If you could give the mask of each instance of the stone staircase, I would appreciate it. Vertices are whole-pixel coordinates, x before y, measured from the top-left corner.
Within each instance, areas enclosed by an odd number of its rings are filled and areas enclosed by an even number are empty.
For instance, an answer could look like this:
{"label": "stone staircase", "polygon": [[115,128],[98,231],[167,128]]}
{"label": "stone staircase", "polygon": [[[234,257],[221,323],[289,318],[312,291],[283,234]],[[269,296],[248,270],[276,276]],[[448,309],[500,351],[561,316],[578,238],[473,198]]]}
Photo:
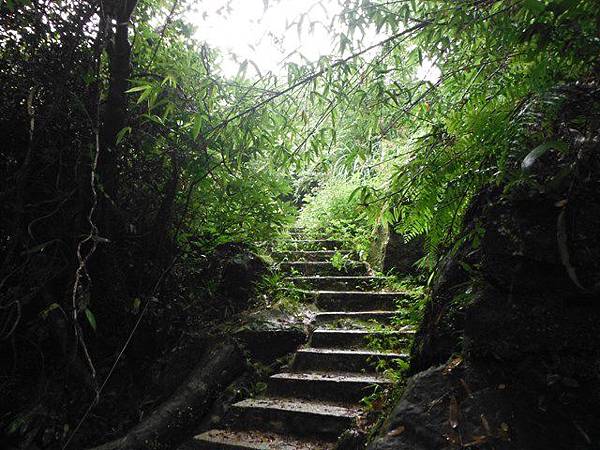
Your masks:
{"label": "stone staircase", "polygon": [[308,296],[313,298],[320,311],[316,315],[308,346],[297,351],[287,371],[270,377],[264,397],[247,399],[232,405],[232,416],[223,429],[210,430],[195,437],[185,448],[218,450],[223,449],[324,450],[334,449],[337,438],[347,429],[355,424],[361,413],[360,400],[377,389],[391,383],[374,369],[379,360],[407,359],[407,354],[375,352],[368,349],[368,340],[378,334],[392,335],[400,340],[407,339],[413,330],[382,331],[380,326],[373,330],[373,321],[385,325],[394,315],[395,301],[406,294],[399,292],[385,292],[381,290],[383,278],[372,276],[367,264],[352,259],[340,269],[330,262],[336,251],[351,258],[352,252],[341,249],[338,242],[330,240],[311,240],[296,238],[285,243],[288,250],[275,254],[280,261],[280,269],[288,272],[293,283]]}

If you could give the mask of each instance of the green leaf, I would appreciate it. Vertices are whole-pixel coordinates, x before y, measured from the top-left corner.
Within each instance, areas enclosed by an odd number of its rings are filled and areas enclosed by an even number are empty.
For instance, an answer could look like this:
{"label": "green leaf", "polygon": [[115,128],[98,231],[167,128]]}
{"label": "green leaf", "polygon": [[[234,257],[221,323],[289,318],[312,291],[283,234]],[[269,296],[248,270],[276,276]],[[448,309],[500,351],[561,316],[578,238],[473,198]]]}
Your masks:
{"label": "green leaf", "polygon": [[196,114],[193,119],[192,134],[193,139],[196,139],[198,136],[202,127],[203,119],[202,115],[198,114]]}
{"label": "green leaf", "polygon": [[94,315],[92,311],[88,308],[84,309],[85,315],[90,325],[95,332],[97,328],[96,320]]}
{"label": "green leaf", "polygon": [[150,86],[148,89],[144,90],[138,99],[136,103],[139,104],[143,102],[144,100],[150,96],[152,92],[152,88]]}
{"label": "green leaf", "polygon": [[536,147],[526,156],[522,162],[521,167],[523,171],[529,171],[532,167],[536,160],[544,154],[551,149],[556,149],[560,151],[564,151],[568,148],[563,142],[557,141],[552,141],[540,145]]}
{"label": "green leaf", "polygon": [[126,135],[131,133],[132,129],[132,128],[128,126],[129,127],[125,127],[118,132],[117,134],[116,141],[117,145],[118,143],[119,145],[125,136]]}
{"label": "green leaf", "polygon": [[141,305],[141,301],[139,297],[136,297],[133,302],[132,309],[132,313],[134,314],[138,314]]}
{"label": "green leaf", "polygon": [[523,4],[525,8],[531,12],[536,15],[539,14],[544,11],[546,6],[544,2],[540,0],[524,0]]}
{"label": "green leaf", "polygon": [[141,86],[136,86],[124,92],[127,93],[133,93],[147,90],[152,88],[152,86],[150,85],[143,85]]}
{"label": "green leaf", "polygon": [[55,309],[60,308],[60,305],[57,303],[52,303],[46,308],[40,312],[40,316],[45,319],[46,319],[49,313]]}

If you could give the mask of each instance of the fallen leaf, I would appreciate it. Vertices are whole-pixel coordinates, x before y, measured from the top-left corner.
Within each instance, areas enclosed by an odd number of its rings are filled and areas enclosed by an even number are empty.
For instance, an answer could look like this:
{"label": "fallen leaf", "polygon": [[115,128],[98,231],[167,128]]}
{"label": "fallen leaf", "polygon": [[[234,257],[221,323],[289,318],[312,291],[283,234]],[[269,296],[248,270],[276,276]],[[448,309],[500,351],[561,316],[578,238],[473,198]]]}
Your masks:
{"label": "fallen leaf", "polygon": [[387,433],[387,436],[392,437],[397,436],[401,434],[405,431],[405,427],[404,425],[400,425],[400,426],[391,431]]}
{"label": "fallen leaf", "polygon": [[482,444],[488,441],[488,437],[486,436],[475,436],[472,441],[463,444],[462,448],[466,448]]}
{"label": "fallen leaf", "polygon": [[452,428],[457,428],[458,426],[459,408],[457,400],[455,396],[452,396],[450,400],[449,415],[449,423]]}
{"label": "fallen leaf", "polygon": [[579,432],[586,442],[591,445],[592,443],[592,442],[589,436],[583,429],[580,425],[574,422],[573,423],[575,427]]}
{"label": "fallen leaf", "polygon": [[444,374],[448,374],[452,372],[455,369],[463,362],[463,358],[461,356],[457,356],[450,361],[445,368],[443,372]]}
{"label": "fallen leaf", "polygon": [[502,390],[506,388],[506,385],[504,384],[499,384],[498,387],[498,389]]}
{"label": "fallen leaf", "polygon": [[486,418],[482,413],[480,417],[482,424],[482,425],[488,435],[491,434],[491,429],[489,423]]}

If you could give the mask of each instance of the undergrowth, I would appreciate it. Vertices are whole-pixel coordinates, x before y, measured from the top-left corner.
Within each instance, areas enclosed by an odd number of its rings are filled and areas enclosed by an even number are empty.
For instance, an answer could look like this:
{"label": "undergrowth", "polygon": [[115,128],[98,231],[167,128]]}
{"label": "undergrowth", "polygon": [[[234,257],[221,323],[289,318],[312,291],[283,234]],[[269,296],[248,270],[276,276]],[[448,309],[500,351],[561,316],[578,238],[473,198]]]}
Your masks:
{"label": "undergrowth", "polygon": [[[412,343],[412,333],[418,326],[421,320],[425,303],[427,299],[424,288],[419,279],[411,276],[404,277],[387,276],[385,289],[405,293],[402,299],[398,300],[396,313],[390,324],[384,325],[373,322],[367,328],[374,333],[368,337],[367,345],[370,350],[380,352],[391,352],[407,355]],[[398,403],[405,389],[408,376],[409,364],[407,359],[398,358],[390,361],[381,359],[373,361],[377,372],[385,376],[393,382],[392,387],[385,389],[378,389],[370,395],[363,398],[361,402],[370,417],[371,423],[368,432],[368,441],[375,437],[394,406]],[[408,333],[398,335],[398,331]]]}

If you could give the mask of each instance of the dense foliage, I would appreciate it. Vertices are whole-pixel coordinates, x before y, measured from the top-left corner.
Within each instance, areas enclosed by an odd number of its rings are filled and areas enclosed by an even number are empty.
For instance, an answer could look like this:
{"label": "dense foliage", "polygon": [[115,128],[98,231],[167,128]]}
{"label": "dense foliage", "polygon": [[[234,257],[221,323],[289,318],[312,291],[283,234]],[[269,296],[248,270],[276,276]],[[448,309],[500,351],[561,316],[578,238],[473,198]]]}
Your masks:
{"label": "dense foliage", "polygon": [[[353,60],[344,66],[348,79],[359,73],[359,81],[332,98],[339,103],[340,118],[335,127],[338,138],[325,159],[335,170],[363,174],[364,186],[358,191],[374,222],[387,221],[408,237],[427,233],[429,248],[434,258],[439,247],[450,244],[458,231],[466,206],[473,195],[488,183],[507,184],[522,182],[521,162],[530,151],[548,143],[542,127],[532,136],[532,128],[545,113],[548,121],[562,99],[552,89],[559,84],[596,79],[598,68],[598,14],[593,1],[550,1],[526,1],[430,2],[426,1],[348,2],[343,17],[350,33],[358,28],[376,27],[393,36],[370,61]],[[439,69],[439,76],[426,81],[416,75],[424,61]]]}
{"label": "dense foliage", "polygon": [[[296,206],[304,202],[299,221],[310,230],[339,235],[363,248],[375,225],[387,223],[406,236],[426,235],[431,261],[454,240],[469,199],[490,182],[507,186],[529,182],[521,162],[549,151],[567,151],[565,143],[549,142],[543,125],[562,100],[553,88],[562,84],[597,80],[600,54],[600,17],[595,0],[490,0],[426,1],[340,0],[343,12],[322,25],[337,37],[338,53],[304,65],[288,64],[286,79],[271,73],[246,76],[254,64],[244,60],[235,79],[222,76],[216,51],[197,41],[185,16],[193,2],[158,0],[75,1],[71,0],[13,0],[0,3],[0,129],[3,145],[0,155],[0,360],[13,362],[2,368],[0,419],[6,433],[32,443],[43,438],[64,443],[83,412],[80,391],[92,402],[128,334],[151,303],[161,303],[144,323],[152,330],[186,310],[174,293],[204,256],[220,244],[239,241],[250,243],[273,238],[281,227],[294,221]],[[424,66],[440,73],[428,78],[418,74]],[[166,349],[167,340],[153,348],[157,354]],[[300,18],[292,27],[312,27]],[[34,396],[23,386],[37,385]],[[57,428],[50,439],[44,430]],[[47,380],[63,380],[48,388]]]}

